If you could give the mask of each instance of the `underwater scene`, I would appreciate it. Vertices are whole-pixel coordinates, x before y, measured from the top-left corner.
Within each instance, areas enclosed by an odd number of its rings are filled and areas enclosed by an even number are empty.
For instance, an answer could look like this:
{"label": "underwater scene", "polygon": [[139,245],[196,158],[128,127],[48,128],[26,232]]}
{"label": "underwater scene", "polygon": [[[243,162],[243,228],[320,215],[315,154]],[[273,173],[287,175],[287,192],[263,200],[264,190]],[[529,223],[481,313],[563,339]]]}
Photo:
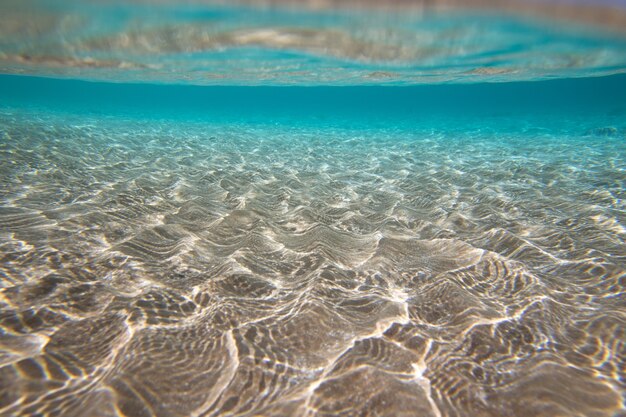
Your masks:
{"label": "underwater scene", "polygon": [[0,416],[121,417],[251,416],[532,417],[626,417],[626,4],[619,0],[394,0],[214,1],[132,0],[2,0],[0,10]]}

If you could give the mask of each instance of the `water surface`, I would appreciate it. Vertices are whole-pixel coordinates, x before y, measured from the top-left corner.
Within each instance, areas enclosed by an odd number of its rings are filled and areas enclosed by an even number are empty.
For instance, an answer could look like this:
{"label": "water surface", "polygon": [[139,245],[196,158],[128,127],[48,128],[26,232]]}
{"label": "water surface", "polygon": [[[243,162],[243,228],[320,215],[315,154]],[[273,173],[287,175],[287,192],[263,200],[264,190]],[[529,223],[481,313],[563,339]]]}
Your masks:
{"label": "water surface", "polygon": [[[563,31],[526,17],[481,14],[477,21],[466,11],[429,17],[408,15],[390,32],[375,32],[385,15],[374,14],[372,26],[362,25],[362,14],[235,8],[171,8],[167,23],[159,13],[137,20],[144,6],[115,7],[92,3],[52,23],[47,33],[38,19],[0,41],[0,335],[0,416],[469,416],[607,416],[624,416],[626,229],[626,113],[623,39],[619,36],[568,25]],[[332,33],[333,48],[315,46],[327,43],[324,32]],[[213,43],[212,30],[222,33],[219,48]],[[365,46],[354,56],[354,37]],[[417,58],[425,44],[432,55]],[[251,44],[232,43],[252,35]],[[394,41],[397,49],[376,46]]]}

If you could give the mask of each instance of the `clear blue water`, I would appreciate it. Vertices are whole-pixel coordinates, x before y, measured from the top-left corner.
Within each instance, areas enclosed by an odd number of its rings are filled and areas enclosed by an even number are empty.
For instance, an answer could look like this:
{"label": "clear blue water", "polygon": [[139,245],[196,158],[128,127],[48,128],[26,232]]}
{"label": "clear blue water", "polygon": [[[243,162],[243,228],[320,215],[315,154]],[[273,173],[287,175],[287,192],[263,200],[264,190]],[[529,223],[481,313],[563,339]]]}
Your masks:
{"label": "clear blue water", "polygon": [[[31,0],[6,0],[0,6],[0,70],[4,73],[41,75],[109,81],[213,85],[406,85],[452,82],[516,81],[608,75],[623,72],[626,65],[626,36],[609,24],[590,26],[583,19],[593,14],[588,8],[576,13],[584,22],[559,21],[526,14],[515,14],[477,9],[404,8],[385,10],[354,8],[333,9],[297,7],[251,7],[203,2],[144,1],[126,2],[102,2]],[[607,12],[612,19],[621,16],[626,23],[624,8]]]}
{"label": "clear blue water", "polygon": [[626,273],[626,99],[626,50],[623,35],[587,26],[476,10],[391,12],[318,10],[134,3],[6,2],[0,22],[0,308],[0,415],[13,416],[585,416],[625,416],[626,305],[623,292]]}

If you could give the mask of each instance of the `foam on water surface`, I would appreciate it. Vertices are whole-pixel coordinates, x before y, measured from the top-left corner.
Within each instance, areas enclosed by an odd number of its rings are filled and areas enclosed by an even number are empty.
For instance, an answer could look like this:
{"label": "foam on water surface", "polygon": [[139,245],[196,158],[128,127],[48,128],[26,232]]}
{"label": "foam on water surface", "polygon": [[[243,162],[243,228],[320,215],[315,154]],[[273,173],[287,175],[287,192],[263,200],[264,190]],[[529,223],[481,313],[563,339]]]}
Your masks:
{"label": "foam on water surface", "polygon": [[[0,88],[0,416],[487,416],[620,416],[624,414],[626,316],[623,292],[625,276],[626,85],[620,40],[554,44],[555,35],[534,21],[516,22],[519,37],[537,36],[540,51],[590,46],[575,69],[540,70],[519,59],[515,75],[465,74],[460,83],[451,83],[461,72],[446,54],[430,84],[422,71],[387,56],[352,57],[298,45],[293,52],[269,43],[201,53],[209,60],[224,52],[225,69],[237,53],[271,67],[270,79],[253,72],[232,73],[227,83],[256,85],[199,86],[214,83],[198,74],[220,69],[200,59],[197,72],[186,65],[200,57],[174,48],[205,36],[191,21],[210,20],[226,26],[245,21],[243,8],[170,8],[170,19],[183,22],[170,30],[169,52],[162,51],[163,29],[128,29],[142,5],[106,9],[122,15],[95,16],[86,34],[78,23],[92,3],[44,33],[41,20],[2,41]],[[365,15],[259,10],[268,21],[251,19],[273,27],[280,21],[297,27],[306,15],[318,32],[334,26],[366,38],[374,32],[358,32],[348,23]],[[73,65],[86,50],[90,60],[98,47],[104,56],[155,62],[172,56],[173,69]],[[532,50],[511,40],[512,20],[487,16],[486,30],[500,21],[501,41],[509,52]],[[412,86],[383,86],[364,76],[383,65],[407,70],[390,82]],[[13,58],[42,45],[32,37],[48,34],[55,60]],[[306,74],[300,77],[277,72],[284,59],[292,63],[305,57]],[[446,20],[442,15],[415,25],[433,24],[439,43]],[[314,42],[316,35],[273,34],[269,38]],[[599,51],[612,59],[612,68],[589,58]],[[465,12],[450,17],[449,26],[468,19]],[[225,33],[241,35],[240,28],[221,29]],[[74,61],[56,59],[67,53]]]}

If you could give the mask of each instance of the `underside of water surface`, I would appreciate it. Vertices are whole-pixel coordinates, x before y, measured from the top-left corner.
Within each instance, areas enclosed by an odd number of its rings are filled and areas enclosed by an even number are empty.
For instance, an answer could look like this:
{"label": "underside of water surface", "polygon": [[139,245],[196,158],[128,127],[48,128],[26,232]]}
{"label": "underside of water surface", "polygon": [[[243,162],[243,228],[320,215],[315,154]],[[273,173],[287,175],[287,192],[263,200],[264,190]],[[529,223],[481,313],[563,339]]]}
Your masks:
{"label": "underside of water surface", "polygon": [[[309,0],[318,7],[312,10],[299,2],[286,6],[251,7],[240,2],[220,3],[200,1],[175,2],[171,0],[100,1],[4,0],[0,6],[0,73],[43,75],[120,82],[128,81],[204,85],[408,85],[423,83],[505,81],[594,76],[624,73],[626,65],[626,8],[581,7],[563,11],[570,19],[557,21],[531,13],[515,13],[469,7],[480,0],[463,1],[460,8],[407,7],[420,1],[396,0],[397,7],[383,10],[368,8],[325,8],[322,1]],[[588,21],[600,13],[604,24],[591,26]],[[449,4],[455,1],[429,0],[426,5]],[[513,4],[542,5],[541,1],[521,2],[514,0]],[[494,0],[495,5],[507,0]]]}
{"label": "underside of water surface", "polygon": [[625,417],[626,285],[626,36],[608,25],[598,28],[588,20],[555,20],[504,10],[417,8],[374,9],[310,8],[269,2],[266,7],[192,2],[182,5],[166,2],[4,2],[0,19],[0,415],[84,417],[212,416]]}

